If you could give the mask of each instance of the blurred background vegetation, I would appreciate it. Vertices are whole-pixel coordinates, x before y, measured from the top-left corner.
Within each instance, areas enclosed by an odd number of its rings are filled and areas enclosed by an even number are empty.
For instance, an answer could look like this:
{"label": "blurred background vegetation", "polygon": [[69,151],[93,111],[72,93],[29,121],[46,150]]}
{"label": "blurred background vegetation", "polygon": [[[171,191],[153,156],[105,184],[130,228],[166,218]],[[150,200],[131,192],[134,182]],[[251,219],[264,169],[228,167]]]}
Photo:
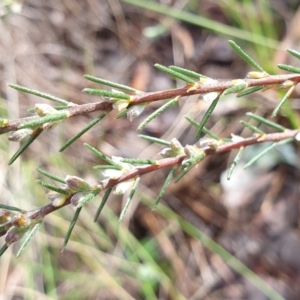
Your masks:
{"label": "blurred background vegetation", "polygon": [[[300,299],[299,164],[299,146],[286,145],[271,152],[251,168],[243,170],[243,164],[266,146],[261,145],[247,150],[230,181],[226,180],[226,171],[236,153],[217,155],[208,158],[178,183],[170,186],[156,212],[151,212],[151,206],[167,173],[163,171],[145,176],[124,220],[119,224],[118,217],[124,201],[121,197],[111,197],[98,221],[94,223],[93,218],[100,201],[99,196],[84,208],[65,251],[60,251],[74,211],[70,206],[48,215],[40,230],[19,258],[14,257],[19,245],[10,248],[0,260],[0,299],[250,299],[282,299],[274,293],[267,294],[263,287],[258,288],[249,282],[249,268],[286,299]],[[84,87],[96,86],[84,80],[83,75],[89,74],[132,86],[139,90],[154,91],[172,88],[181,84],[154,69],[152,64],[175,65],[187,68],[217,79],[244,78],[249,68],[232,50],[227,43],[228,38],[235,40],[271,74],[277,73],[276,63],[298,64],[286,55],[284,48],[300,49],[300,16],[299,1],[294,0],[221,0],[173,0],[147,1],[89,0],[81,1],[1,0],[0,5],[0,116],[12,119],[29,115],[27,110],[41,100],[35,97],[19,93],[7,87],[7,83],[15,83],[60,97],[76,103],[87,103],[96,99],[81,92]],[[67,174],[80,176],[92,183],[96,181],[100,173],[91,168],[99,162],[82,145],[85,141],[108,155],[147,158],[153,157],[161,149],[138,139],[135,129],[144,116],[130,122],[124,119],[115,120],[115,115],[111,114],[61,154],[57,152],[62,143],[80,130],[94,115],[73,118],[63,123],[54,130],[41,136],[11,167],[6,164],[19,145],[8,141],[5,135],[0,137],[0,203],[32,209],[46,204],[45,190],[36,183],[38,166],[64,178]],[[221,100],[207,126],[220,137],[229,137],[231,133],[247,136],[251,134],[238,123],[248,110],[268,118],[281,97],[279,91],[270,90],[247,98],[237,99],[231,95]],[[182,116],[186,115],[199,120],[208,106],[195,96],[181,101],[178,107],[168,111],[147,126],[143,133],[169,140],[175,136],[184,144],[195,143],[194,132]],[[275,120],[291,128],[299,128],[299,91],[296,91]],[[232,270],[233,260],[225,262],[219,257],[225,256],[224,247],[246,266],[238,272]],[[163,103],[158,101],[145,110],[145,116]]]}

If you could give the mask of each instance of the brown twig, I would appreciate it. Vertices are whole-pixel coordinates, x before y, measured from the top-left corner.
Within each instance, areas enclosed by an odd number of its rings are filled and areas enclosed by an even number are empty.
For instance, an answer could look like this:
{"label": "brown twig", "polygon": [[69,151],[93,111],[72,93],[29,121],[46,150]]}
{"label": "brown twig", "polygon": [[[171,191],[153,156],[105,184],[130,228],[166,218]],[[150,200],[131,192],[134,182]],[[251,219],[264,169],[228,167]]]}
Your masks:
{"label": "brown twig", "polygon": [[[228,152],[232,150],[241,148],[260,143],[268,142],[272,141],[277,142],[291,138],[295,138],[300,132],[299,130],[285,130],[287,131],[273,133],[262,135],[255,134],[251,137],[239,140],[240,141],[227,142],[218,146],[214,149],[210,148],[208,149],[204,149],[205,156],[211,155],[215,153],[219,153]],[[180,155],[178,156],[169,158],[165,158],[157,161],[157,164],[151,165],[142,166],[138,166],[128,173],[123,175],[117,179],[113,179],[103,180],[99,182],[100,187],[101,185],[102,190],[113,187],[122,182],[136,178],[148,173],[153,172],[159,169],[170,167],[179,166],[186,157],[186,155]],[[62,206],[58,207],[54,207],[51,203],[44,206],[40,208],[34,210],[29,216],[32,220],[41,220],[47,215],[61,208],[70,204],[70,199],[72,196],[71,194],[66,200]],[[12,222],[5,225],[7,229],[0,232],[0,236],[4,236],[9,228],[12,226]]]}
{"label": "brown twig", "polygon": [[[175,89],[141,94],[132,97],[130,104],[131,105],[162,100],[177,97],[181,97],[199,94],[204,94],[212,92],[222,92],[236,84],[234,79],[230,81],[218,82],[211,84],[200,84],[195,87],[188,85],[182,88]],[[244,81],[248,87],[259,86],[270,86],[282,84],[288,80],[290,80],[296,83],[300,82],[300,75],[296,74],[285,74],[281,75],[271,75],[267,77],[259,79],[244,79]],[[72,106],[67,109],[69,117],[90,113],[96,111],[110,112],[113,108],[111,103],[107,102],[97,102],[95,103],[91,103]],[[38,116],[34,116],[32,117],[22,118],[20,119],[8,121],[8,124],[0,128],[0,134],[12,131],[17,130],[22,123],[40,118]]]}

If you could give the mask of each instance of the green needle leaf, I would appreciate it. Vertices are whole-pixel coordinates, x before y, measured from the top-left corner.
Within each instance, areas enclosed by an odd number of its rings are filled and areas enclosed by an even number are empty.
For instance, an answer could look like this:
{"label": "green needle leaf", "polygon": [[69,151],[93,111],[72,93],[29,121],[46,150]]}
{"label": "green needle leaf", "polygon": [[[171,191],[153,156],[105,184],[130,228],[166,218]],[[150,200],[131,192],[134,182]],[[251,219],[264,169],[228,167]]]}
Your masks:
{"label": "green needle leaf", "polygon": [[124,85],[113,82],[100,78],[95,77],[90,75],[84,75],[84,79],[85,78],[91,81],[108,86],[122,90],[126,91],[127,92],[132,92],[136,94],[141,92],[131,87]]}
{"label": "green needle leaf", "polygon": [[278,113],[280,109],[285,102],[292,93],[294,90],[296,86],[294,85],[290,87],[290,88],[279,103],[275,108],[273,112],[272,113],[271,117],[275,117]]}
{"label": "green needle leaf", "polygon": [[75,213],[71,222],[69,228],[65,237],[62,249],[62,253],[64,251],[66,247],[72,232],[75,225],[80,214],[82,207],[80,207],[76,209]]}
{"label": "green needle leaf", "polygon": [[134,184],[132,188],[129,196],[126,202],[124,207],[121,212],[119,219],[119,223],[124,218],[126,211],[127,211],[130,204],[135,193],[139,183],[140,179],[140,177],[137,177],[135,180]]}
{"label": "green needle leaf", "polygon": [[117,114],[116,119],[118,119],[122,117],[127,115],[128,109],[125,109],[121,111]]}
{"label": "green needle leaf", "polygon": [[25,212],[25,211],[17,207],[7,205],[3,204],[0,204],[0,209],[2,209],[10,211],[14,211],[21,212],[21,213]]}
{"label": "green needle leaf", "polygon": [[246,127],[250,129],[252,131],[258,133],[262,135],[266,134],[265,133],[257,127],[250,124],[242,120],[241,119],[240,124],[241,124]]}
{"label": "green needle leaf", "polygon": [[290,54],[297,58],[298,59],[300,59],[300,52],[297,51],[292,49],[287,49],[286,51]]}
{"label": "green needle leaf", "polygon": [[143,164],[156,165],[158,162],[154,160],[150,160],[146,159],[147,160],[141,159],[134,159],[124,158],[123,157],[122,162],[126,163],[135,164]]}
{"label": "green needle leaf", "polygon": [[187,69],[175,66],[169,66],[168,68],[184,75],[190,77],[194,78],[198,80],[201,78],[208,78],[208,77],[198,73],[191,71]]}
{"label": "green needle leaf", "polygon": [[114,166],[119,167],[120,171],[122,168],[122,166],[118,164],[110,158],[105,155],[95,148],[86,143],[84,143],[84,146],[88,148],[90,150],[97,156],[108,163]]}
{"label": "green needle leaf", "polygon": [[55,175],[49,173],[44,170],[43,170],[39,168],[37,169],[39,173],[49,178],[59,182],[65,184],[65,180],[62,178]]}
{"label": "green needle leaf", "polygon": [[4,244],[0,250],[0,257],[4,254],[7,249],[8,249],[9,245],[5,244]]}
{"label": "green needle leaf", "polygon": [[231,87],[227,89],[223,92],[223,95],[227,95],[233,93],[235,93],[239,91],[243,90],[247,87],[247,83],[242,83],[244,84],[238,84]]}
{"label": "green needle leaf", "polygon": [[236,97],[239,98],[243,96],[245,96],[260,90],[263,89],[263,86],[255,86],[253,87],[249,87],[251,88],[246,89],[243,91],[237,94]]}
{"label": "green needle leaf", "polygon": [[101,90],[95,89],[94,89],[87,88],[83,89],[83,93],[84,92],[91,95],[101,96],[105,97],[121,99],[130,100],[130,96],[124,93],[120,92],[114,92],[105,90]]}
{"label": "green needle leaf", "polygon": [[202,131],[204,127],[212,113],[216,106],[220,98],[220,95],[214,100],[213,101],[205,114],[203,118],[199,124],[196,135],[196,138],[199,138]]}
{"label": "green needle leaf", "polygon": [[35,131],[21,146],[11,158],[8,163],[10,165],[22,154],[37,137],[41,134],[43,130],[42,128],[39,128],[35,130]]}
{"label": "green needle leaf", "polygon": [[164,194],[166,189],[170,183],[173,177],[174,177],[175,169],[174,167],[169,173],[159,193],[152,208],[152,210],[153,212],[156,208],[163,195]]}
{"label": "green needle leaf", "polygon": [[262,117],[250,112],[246,113],[246,115],[253,119],[266,125],[277,130],[281,131],[285,131],[286,129],[286,128],[274,122],[268,120]]}
{"label": "green needle leaf", "polygon": [[24,87],[19,85],[13,84],[9,84],[10,87],[20,91],[35,95],[39,97],[40,97],[53,101],[66,105],[68,105],[71,103],[68,101],[45,93],[41,93],[41,92]]}
{"label": "green needle leaf", "polygon": [[43,180],[37,179],[36,182],[37,183],[42,186],[61,194],[67,195],[69,194],[66,190],[59,188],[55,186],[42,181]]}
{"label": "green needle leaf", "polygon": [[247,54],[242,50],[240,46],[237,45],[234,41],[230,40],[228,41],[230,45],[244,60],[254,68],[259,71],[264,72],[265,72],[261,66],[257,63]]}
{"label": "green needle leaf", "polygon": [[167,102],[156,110],[151,114],[138,126],[137,131],[141,131],[144,127],[154,119],[164,112],[167,109],[175,104],[177,104],[180,97],[175,97]]}
{"label": "green needle leaf", "polygon": [[22,252],[34,235],[39,228],[42,222],[40,221],[36,223],[26,234],[25,239],[21,245],[19,250],[18,251],[16,255],[16,257],[19,257]]}
{"label": "green needle leaf", "polygon": [[195,84],[196,82],[192,79],[186,76],[181,73],[175,71],[171,68],[169,68],[159,64],[155,64],[154,66],[159,70],[167,74],[183,81],[190,84]]}
{"label": "green needle leaf", "polygon": [[237,164],[242,156],[242,154],[245,148],[243,147],[241,147],[238,151],[237,155],[235,156],[234,160],[233,160],[229,170],[228,171],[227,176],[227,180],[230,180],[232,174]]}
{"label": "green needle leaf", "polygon": [[283,140],[279,142],[276,142],[272,144],[268,147],[266,148],[253,158],[244,166],[244,170],[245,169],[249,167],[253,164],[264,155],[277,146],[289,143],[294,141],[296,139],[292,138],[288,138],[288,139]]}
{"label": "green needle leaf", "polygon": [[65,119],[69,117],[69,113],[67,112],[59,112],[57,113],[51,114],[29,121],[23,123],[17,128],[19,129],[26,128],[30,127],[33,128],[40,125],[45,124],[43,123],[56,122]]}
{"label": "green needle leaf", "polygon": [[96,189],[82,199],[80,200],[77,206],[77,207],[81,207],[83,206],[90,201],[96,196],[98,195],[101,190],[101,188],[98,188]]}
{"label": "green needle leaf", "polygon": [[295,67],[290,65],[280,64],[276,65],[281,69],[289,72],[300,74],[300,68]]}
{"label": "green needle leaf", "polygon": [[86,132],[89,130],[105,117],[106,115],[105,113],[101,113],[97,118],[93,120],[89,123],[79,132],[67,141],[59,150],[59,152],[61,152],[63,151],[79,138]]}
{"label": "green needle leaf", "polygon": [[112,188],[108,188],[104,195],[100,204],[98,208],[94,218],[94,222],[96,222],[104,206],[105,205],[112,190]]}
{"label": "green needle leaf", "polygon": [[165,146],[169,146],[170,144],[171,143],[165,140],[149,136],[145,135],[139,135],[137,136],[143,139],[151,142],[160,144]]}
{"label": "green needle leaf", "polygon": [[[212,138],[216,140],[220,140],[220,138],[205,127],[203,127],[202,132],[203,132]],[[197,122],[191,118],[187,116],[185,116],[185,119],[193,125],[197,127],[198,128],[200,124],[200,123]]]}

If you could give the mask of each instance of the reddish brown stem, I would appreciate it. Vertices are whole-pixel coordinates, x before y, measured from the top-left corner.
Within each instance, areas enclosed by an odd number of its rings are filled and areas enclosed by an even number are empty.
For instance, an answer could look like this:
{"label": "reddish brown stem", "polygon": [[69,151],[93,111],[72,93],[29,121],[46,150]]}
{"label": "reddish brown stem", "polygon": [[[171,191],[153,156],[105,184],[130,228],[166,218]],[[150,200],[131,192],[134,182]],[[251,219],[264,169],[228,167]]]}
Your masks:
{"label": "reddish brown stem", "polygon": [[[193,89],[191,85],[188,85],[182,88],[162,91],[148,93],[144,93],[140,95],[136,95],[131,101],[131,105],[168,99],[171,98],[188,96],[198,94],[204,94],[216,91],[221,92],[235,85],[234,79],[229,81],[219,82],[211,84],[201,84]],[[300,82],[300,75],[296,74],[284,74],[282,75],[274,75],[259,79],[244,79],[248,86],[248,87],[259,86],[269,86],[281,84],[288,80],[294,81],[296,83]],[[69,117],[90,113],[96,111],[110,112],[113,108],[111,103],[107,102],[98,102],[94,103],[91,103],[73,106],[67,109],[69,113]],[[39,116],[35,116],[9,121],[7,125],[0,128],[0,134],[16,130],[22,123],[39,118]]]}
{"label": "reddish brown stem", "polygon": [[[247,138],[238,141],[223,143],[225,144],[220,145],[215,149],[210,149],[204,150],[206,156],[211,155],[215,153],[228,152],[234,149],[238,149],[242,147],[247,147],[247,146],[270,141],[277,142],[291,138],[295,138],[300,132],[299,130],[287,130],[283,132],[272,133],[264,135],[259,135],[257,134],[251,137]],[[181,164],[186,157],[185,155],[175,156],[177,157],[165,158],[157,161],[157,164],[152,165],[140,166],[137,167],[131,171],[117,179],[104,180],[99,183],[103,189],[111,188],[122,182],[126,181],[163,168],[169,167],[173,167]],[[43,219],[47,215],[61,208],[70,204],[71,195],[65,202],[62,206],[58,207],[53,206],[51,203],[33,211],[29,217],[34,220],[39,219]],[[6,226],[7,229],[1,232],[0,231],[0,236],[6,235],[7,230],[13,225],[9,223]]]}

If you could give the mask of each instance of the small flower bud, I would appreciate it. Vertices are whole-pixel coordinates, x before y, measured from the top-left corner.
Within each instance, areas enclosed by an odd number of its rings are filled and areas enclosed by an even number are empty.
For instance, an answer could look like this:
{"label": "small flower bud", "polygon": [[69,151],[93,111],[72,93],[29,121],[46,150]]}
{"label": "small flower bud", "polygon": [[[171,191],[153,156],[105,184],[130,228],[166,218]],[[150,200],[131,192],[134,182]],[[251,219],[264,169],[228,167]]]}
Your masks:
{"label": "small flower bud", "polygon": [[7,232],[5,236],[5,240],[6,244],[10,245],[15,242],[21,239],[27,231],[29,227],[27,228],[21,228],[17,227],[13,226],[15,227],[11,227]]}
{"label": "small flower bud", "polygon": [[294,82],[290,80],[288,80],[284,81],[281,85],[282,88],[287,88],[291,87],[295,85],[295,82]]}
{"label": "small flower bud", "polygon": [[82,179],[76,176],[73,176],[67,175],[65,179],[65,181],[69,189],[73,191],[79,192],[86,191],[91,189],[91,186],[86,182]]}
{"label": "small flower bud", "polygon": [[175,138],[173,138],[170,142],[170,147],[162,149],[159,154],[166,158],[169,157],[174,157],[179,155],[184,154],[184,149],[179,141]]}
{"label": "small flower bud", "polygon": [[121,111],[125,110],[130,103],[130,101],[129,100],[125,100],[121,99],[121,100],[112,99],[111,102],[113,102],[113,108],[116,109],[121,112]]}
{"label": "small flower bud", "polygon": [[239,136],[232,133],[231,136],[232,142],[239,142],[244,140],[244,138]]}
{"label": "small flower bud", "polygon": [[0,225],[2,225],[8,223],[11,219],[12,215],[10,211],[1,210],[0,213]]}
{"label": "small flower bud", "polygon": [[24,214],[19,214],[15,216],[14,216],[12,220],[12,224],[16,227],[20,228],[23,227],[27,227],[32,223],[30,218],[29,218]]}
{"label": "small flower bud", "polygon": [[18,142],[23,140],[29,136],[33,133],[33,130],[29,128],[23,128],[25,129],[20,129],[13,132],[8,136],[8,140],[12,141],[16,141]]}
{"label": "small flower bud", "polygon": [[68,196],[66,195],[54,192],[49,192],[46,196],[48,200],[52,202],[52,204],[54,207],[58,207],[62,206],[65,202]]}
{"label": "small flower bud", "polygon": [[80,200],[84,199],[86,197],[87,193],[77,193],[73,195],[70,200],[71,203],[76,209],[78,205],[80,201]]}
{"label": "small flower bud", "polygon": [[127,114],[127,118],[131,121],[140,115],[143,111],[145,107],[145,104],[138,104],[140,105],[135,105],[129,108]]}
{"label": "small flower bud", "polygon": [[42,126],[44,130],[49,131],[56,127],[57,125],[60,121],[56,122],[48,122],[43,124]]}
{"label": "small flower bud", "polygon": [[135,182],[135,180],[133,179],[126,181],[120,183],[115,186],[113,193],[117,195],[119,195],[123,194],[128,190],[132,188]]}
{"label": "small flower bud", "polygon": [[265,72],[261,72],[253,71],[254,72],[249,72],[247,75],[248,78],[256,79],[260,79],[265,78],[269,76],[269,74]]}
{"label": "small flower bud", "polygon": [[246,83],[244,80],[240,79],[236,79],[231,81],[233,85],[247,84]]}
{"label": "small flower bud", "polygon": [[211,102],[215,100],[219,95],[221,93],[217,92],[212,92],[210,93],[204,94],[202,97],[205,102]]}
{"label": "small flower bud", "polygon": [[47,104],[36,104],[35,107],[35,111],[38,115],[42,117],[43,116],[49,115],[50,114],[57,113],[57,110],[51,106]]}

